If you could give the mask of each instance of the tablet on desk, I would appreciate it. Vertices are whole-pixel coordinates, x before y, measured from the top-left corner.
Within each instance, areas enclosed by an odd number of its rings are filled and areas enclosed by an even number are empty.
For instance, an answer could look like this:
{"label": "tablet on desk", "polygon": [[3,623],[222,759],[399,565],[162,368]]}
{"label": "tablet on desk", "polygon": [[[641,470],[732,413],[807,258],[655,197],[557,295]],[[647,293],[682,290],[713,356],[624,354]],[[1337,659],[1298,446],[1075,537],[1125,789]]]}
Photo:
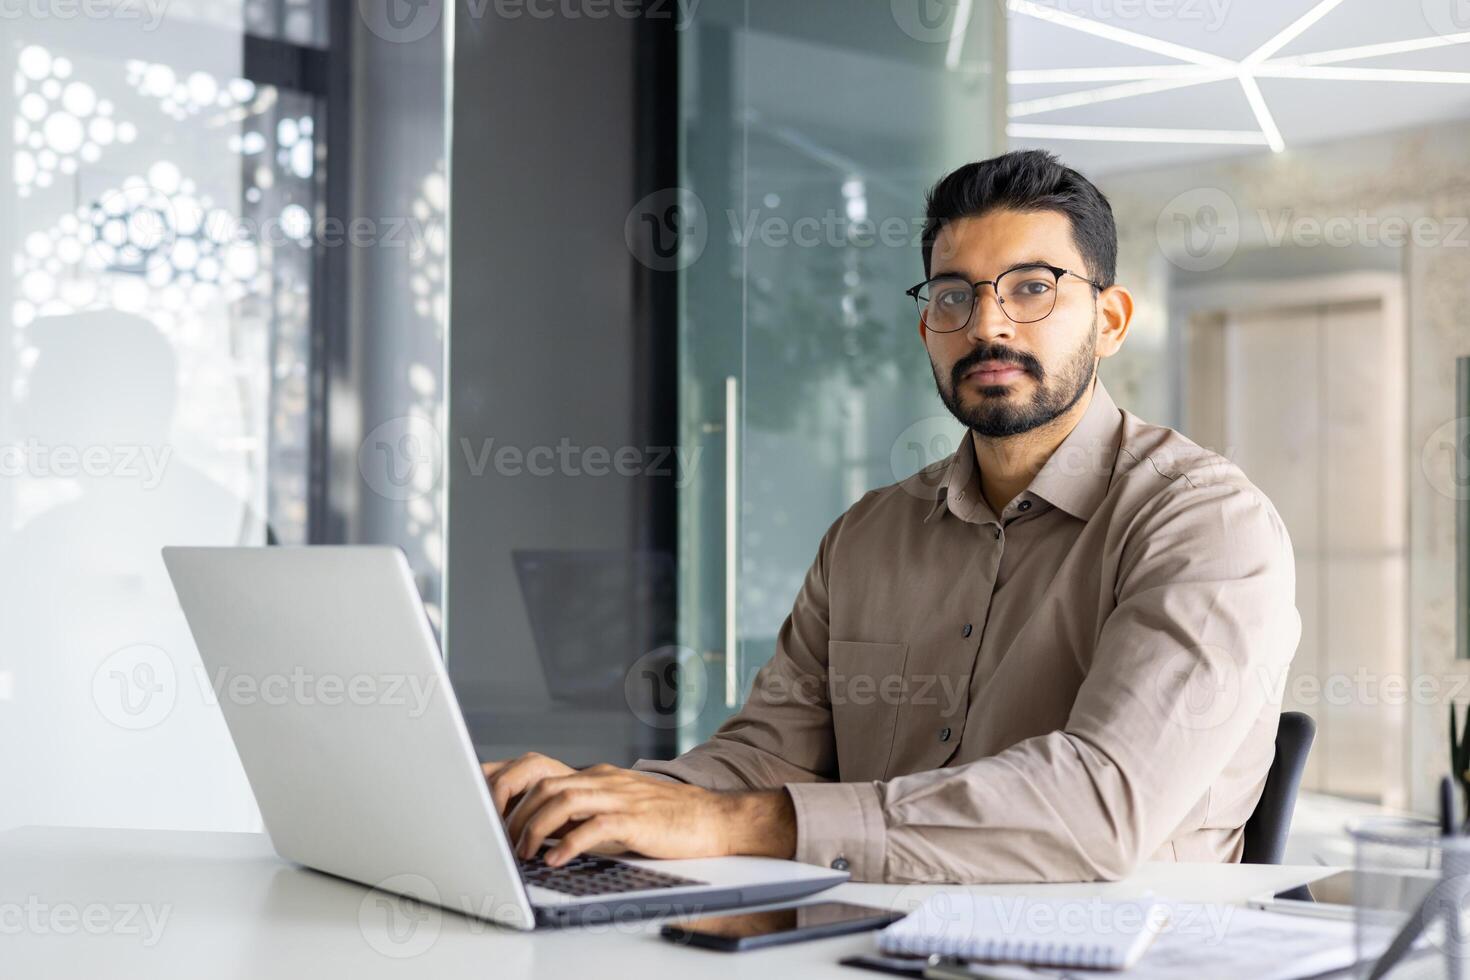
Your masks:
{"label": "tablet on desk", "polygon": [[1350,870],[1340,871],[1312,882],[1270,895],[1253,898],[1247,903],[1251,907],[1272,911],[1335,918],[1352,918],[1355,903],[1390,911],[1406,911],[1417,907],[1439,880],[1438,872],[1426,869],[1406,869],[1402,870]]}

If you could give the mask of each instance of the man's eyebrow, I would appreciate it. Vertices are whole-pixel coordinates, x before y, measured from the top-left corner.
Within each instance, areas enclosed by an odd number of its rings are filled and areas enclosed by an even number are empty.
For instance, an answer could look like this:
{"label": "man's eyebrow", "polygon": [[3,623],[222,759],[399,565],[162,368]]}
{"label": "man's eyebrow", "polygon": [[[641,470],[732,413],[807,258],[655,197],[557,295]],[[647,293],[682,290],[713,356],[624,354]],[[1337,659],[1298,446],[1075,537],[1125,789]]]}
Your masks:
{"label": "man's eyebrow", "polygon": [[[1014,262],[996,275],[998,276],[1018,268],[1037,266],[1054,267],[1054,263],[1043,259],[1037,258],[1029,260]],[[935,271],[931,278],[937,278],[943,276],[951,276],[965,279],[970,281],[967,273],[957,270]]]}

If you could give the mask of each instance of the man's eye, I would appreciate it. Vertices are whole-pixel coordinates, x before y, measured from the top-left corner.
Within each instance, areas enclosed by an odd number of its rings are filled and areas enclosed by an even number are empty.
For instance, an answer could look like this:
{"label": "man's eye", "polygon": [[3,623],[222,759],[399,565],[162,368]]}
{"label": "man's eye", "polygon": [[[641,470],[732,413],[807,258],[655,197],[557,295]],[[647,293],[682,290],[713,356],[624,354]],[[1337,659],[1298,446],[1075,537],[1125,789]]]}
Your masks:
{"label": "man's eye", "polygon": [[938,301],[941,306],[957,307],[967,305],[969,301],[970,294],[967,290],[951,289],[940,293],[938,297]]}
{"label": "man's eye", "polygon": [[1052,283],[1043,279],[1029,279],[1016,285],[1015,294],[1026,296],[1042,296],[1052,288]]}

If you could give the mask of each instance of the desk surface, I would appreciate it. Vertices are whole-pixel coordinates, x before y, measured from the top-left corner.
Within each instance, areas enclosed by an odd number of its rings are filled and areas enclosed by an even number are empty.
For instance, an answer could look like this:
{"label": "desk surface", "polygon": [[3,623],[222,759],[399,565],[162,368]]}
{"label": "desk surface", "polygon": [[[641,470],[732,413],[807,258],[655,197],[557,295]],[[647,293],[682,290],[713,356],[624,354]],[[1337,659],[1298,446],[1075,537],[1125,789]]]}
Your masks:
{"label": "desk surface", "polygon": [[[875,948],[871,933],[734,955],[675,946],[659,939],[655,922],[532,933],[508,931],[448,912],[430,910],[411,928],[400,918],[395,927],[368,889],[282,862],[261,835],[25,827],[0,834],[0,932],[6,977],[258,978],[338,976],[358,978],[425,976],[487,980],[512,977],[603,978],[674,976],[773,978],[786,976],[859,978],[874,975],[836,966],[839,957]],[[1235,902],[1314,879],[1333,870],[1320,867],[1148,864],[1125,882],[977,887],[972,891],[1070,897],[1093,896],[1126,897],[1151,892],[1185,901]],[[941,887],[846,884],[817,896],[887,907],[910,908],[915,898]]]}

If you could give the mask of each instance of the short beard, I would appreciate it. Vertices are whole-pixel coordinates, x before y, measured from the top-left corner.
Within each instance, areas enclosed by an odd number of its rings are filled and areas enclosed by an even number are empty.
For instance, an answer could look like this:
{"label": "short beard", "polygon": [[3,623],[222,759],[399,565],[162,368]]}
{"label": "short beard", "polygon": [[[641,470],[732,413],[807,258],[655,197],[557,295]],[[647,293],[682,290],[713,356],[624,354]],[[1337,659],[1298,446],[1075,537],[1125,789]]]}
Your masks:
{"label": "short beard", "polygon": [[[1004,438],[1031,431],[1056,419],[1077,404],[1092,383],[1096,368],[1097,325],[1095,315],[1093,325],[1086,340],[1058,371],[1053,382],[1035,356],[997,346],[985,345],[978,347],[954,365],[947,385],[931,362],[940,398],[954,417],[972,431],[986,438]],[[972,406],[961,405],[957,394],[963,375],[987,359],[1016,364],[1037,379],[1036,391],[1028,403],[1016,406],[1002,400],[1008,389],[1004,385],[981,388],[982,401]]]}

